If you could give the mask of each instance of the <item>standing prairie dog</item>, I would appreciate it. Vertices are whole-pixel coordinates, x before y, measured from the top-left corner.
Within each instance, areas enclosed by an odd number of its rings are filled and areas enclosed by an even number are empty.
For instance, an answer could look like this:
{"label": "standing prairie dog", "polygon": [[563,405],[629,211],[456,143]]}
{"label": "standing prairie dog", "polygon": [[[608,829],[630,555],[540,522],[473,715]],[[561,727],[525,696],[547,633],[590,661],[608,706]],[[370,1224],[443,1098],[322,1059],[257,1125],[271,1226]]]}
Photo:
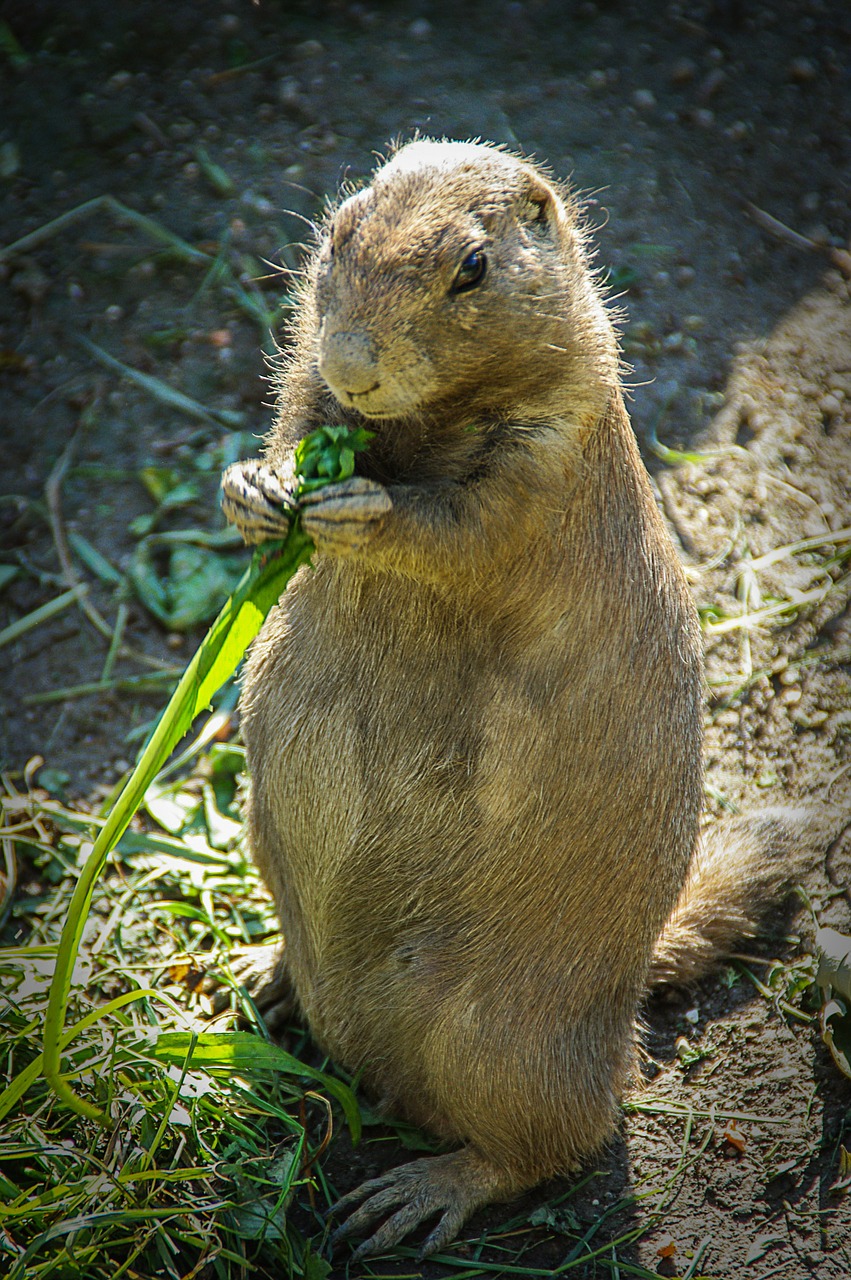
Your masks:
{"label": "standing prairie dog", "polygon": [[287,948],[270,991],[285,1000],[290,990],[322,1049],[354,1071],[385,1109],[459,1145],[459,1150],[402,1167],[345,1198],[338,1208],[366,1199],[336,1234],[373,1231],[358,1253],[389,1248],[425,1219],[439,1219],[422,1247],[425,1255],[450,1241],[473,1210],[573,1167],[610,1136],[632,1061],[636,1009],[649,981],[693,978],[740,932],[752,930],[756,904],[783,879],[767,848],[789,838],[772,812],[747,828],[727,858],[716,848],[690,876],[702,794],[700,637],[693,603],[643,469],[621,395],[616,335],[588,264],[585,234],[573,199],[531,163],[489,145],[417,140],[400,149],[327,217],[304,277],[291,347],[278,377],[278,413],[262,458],[232,466],[223,478],[224,510],[251,543],[286,530],[294,444],[317,425],[344,421],[375,434],[352,479],[303,499],[302,524],[318,545],[314,569],[302,569],[261,631],[248,663],[241,709],[252,785],[247,819],[252,851],[276,900]]}

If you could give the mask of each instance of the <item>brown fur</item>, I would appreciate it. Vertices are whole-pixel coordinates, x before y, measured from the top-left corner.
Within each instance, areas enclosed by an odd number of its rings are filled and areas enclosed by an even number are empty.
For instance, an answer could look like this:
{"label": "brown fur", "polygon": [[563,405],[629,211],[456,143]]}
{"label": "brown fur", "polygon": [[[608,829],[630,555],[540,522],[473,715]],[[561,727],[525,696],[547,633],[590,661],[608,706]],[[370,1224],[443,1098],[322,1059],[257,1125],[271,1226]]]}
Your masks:
{"label": "brown fur", "polygon": [[[377,434],[358,467],[361,478],[313,500],[303,519],[320,546],[315,570],[303,569],[259,636],[249,662],[242,705],[252,785],[248,821],[252,849],[278,905],[286,946],[286,968],[315,1038],[335,1059],[356,1071],[388,1109],[465,1146],[459,1153],[415,1164],[374,1184],[375,1199],[343,1228],[356,1231],[390,1207],[403,1207],[363,1248],[387,1247],[428,1215],[445,1214],[426,1249],[450,1239],[472,1208],[570,1167],[609,1137],[632,1058],[635,1012],[648,981],[691,976],[754,919],[753,903],[767,888],[738,874],[765,857],[764,841],[746,842],[732,878],[712,856],[692,880],[666,930],[694,853],[702,788],[700,640],[693,603],[643,470],[621,396],[615,334],[591,274],[578,213],[569,197],[533,166],[493,147],[418,141],[400,150],[363,190],[332,211],[307,269],[291,354],[280,372],[278,415],[261,464],[241,464],[224,479],[226,510],[252,540],[268,532],[274,484],[286,486],[295,441],[322,422],[362,422]],[[478,288],[451,292],[458,265],[478,246],[487,254],[487,273]]]}

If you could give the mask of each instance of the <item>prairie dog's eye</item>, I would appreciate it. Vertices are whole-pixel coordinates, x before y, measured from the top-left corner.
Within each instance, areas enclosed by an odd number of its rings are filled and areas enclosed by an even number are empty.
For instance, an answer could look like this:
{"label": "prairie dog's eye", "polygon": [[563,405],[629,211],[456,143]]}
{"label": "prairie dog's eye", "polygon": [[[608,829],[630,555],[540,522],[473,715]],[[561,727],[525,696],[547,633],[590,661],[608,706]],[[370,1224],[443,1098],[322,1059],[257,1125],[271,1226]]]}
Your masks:
{"label": "prairie dog's eye", "polygon": [[475,249],[468,254],[462,262],[456,273],[450,292],[454,294],[466,291],[475,287],[481,283],[486,273],[487,261],[485,253],[480,249]]}

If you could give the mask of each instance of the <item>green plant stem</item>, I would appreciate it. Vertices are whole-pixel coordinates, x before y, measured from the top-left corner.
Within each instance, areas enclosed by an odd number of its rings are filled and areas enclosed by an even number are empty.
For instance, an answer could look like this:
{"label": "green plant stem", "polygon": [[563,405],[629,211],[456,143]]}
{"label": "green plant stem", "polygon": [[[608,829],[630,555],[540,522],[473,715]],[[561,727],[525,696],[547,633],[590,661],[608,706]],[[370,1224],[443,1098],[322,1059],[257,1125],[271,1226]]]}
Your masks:
{"label": "green plant stem", "polygon": [[[65,1049],[75,1037],[87,1029],[100,1019],[119,1010],[129,1003],[144,998],[156,998],[161,994],[154,989],[139,988],[117,997],[107,1005],[92,1011],[72,1026],[64,1030],[59,1043],[60,1050]],[[42,1074],[43,1053],[38,1056],[21,1071],[0,1095],[0,1121]]]}
{"label": "green plant stem", "polygon": [[42,1073],[61,1101],[78,1113],[105,1124],[109,1119],[100,1109],[77,1096],[61,1075],[62,1035],[73,969],[94,888],[107,858],[125,830],[149,786],[173,748],[191,724],[196,714],[208,705],[213,695],[234,671],[250,641],[298,568],[309,560],[314,544],[295,522],[285,543],[271,557],[257,553],[232,597],[228,600],[187,668],[139,760],[97,838],[75,886],[58,947],[55,974],[51,984],[44,1025]]}

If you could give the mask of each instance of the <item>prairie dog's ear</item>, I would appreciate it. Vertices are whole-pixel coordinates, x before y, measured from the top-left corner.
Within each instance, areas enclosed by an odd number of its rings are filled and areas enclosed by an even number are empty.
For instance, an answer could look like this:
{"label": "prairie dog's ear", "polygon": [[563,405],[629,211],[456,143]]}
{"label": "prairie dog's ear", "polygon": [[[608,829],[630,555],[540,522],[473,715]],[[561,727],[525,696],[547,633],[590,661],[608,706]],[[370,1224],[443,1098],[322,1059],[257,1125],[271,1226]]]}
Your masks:
{"label": "prairie dog's ear", "polygon": [[523,172],[523,187],[519,212],[520,220],[528,224],[537,224],[542,228],[548,225],[557,225],[564,217],[561,199],[553,186],[538,172],[526,167]]}

